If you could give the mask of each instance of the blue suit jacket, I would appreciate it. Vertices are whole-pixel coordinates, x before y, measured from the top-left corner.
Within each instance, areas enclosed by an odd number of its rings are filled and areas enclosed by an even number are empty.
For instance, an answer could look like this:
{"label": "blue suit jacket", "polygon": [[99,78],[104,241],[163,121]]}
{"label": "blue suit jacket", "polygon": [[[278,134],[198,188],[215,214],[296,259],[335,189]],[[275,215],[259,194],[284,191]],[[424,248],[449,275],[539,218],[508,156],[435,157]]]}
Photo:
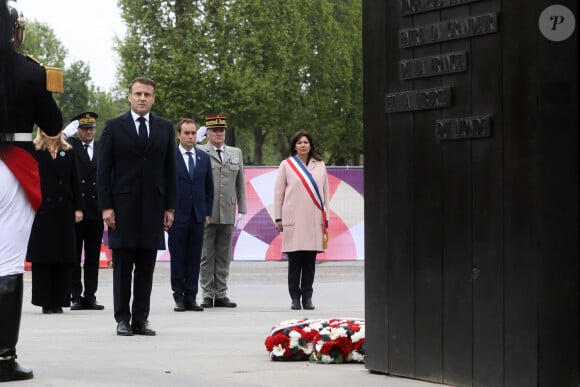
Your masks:
{"label": "blue suit jacket", "polygon": [[198,223],[203,223],[206,216],[211,216],[213,205],[214,189],[210,158],[205,152],[195,147],[196,169],[192,180],[189,174],[184,159],[178,146],[175,155],[177,171],[178,189],[178,196],[174,222],[179,223],[186,223],[192,220]]}

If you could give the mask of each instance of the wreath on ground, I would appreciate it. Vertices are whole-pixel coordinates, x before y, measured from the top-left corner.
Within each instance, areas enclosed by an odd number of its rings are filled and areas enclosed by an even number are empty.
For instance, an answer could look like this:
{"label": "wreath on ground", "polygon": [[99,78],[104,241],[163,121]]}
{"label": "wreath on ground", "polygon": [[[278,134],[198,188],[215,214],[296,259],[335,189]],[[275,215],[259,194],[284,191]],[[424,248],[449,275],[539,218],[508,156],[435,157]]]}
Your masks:
{"label": "wreath on ground", "polygon": [[331,319],[303,320],[294,320],[284,321],[273,327],[265,342],[266,349],[269,353],[271,360],[276,361],[299,361],[308,360],[319,363],[332,364],[350,362],[365,363],[365,323],[363,319],[347,318],[333,318]]}

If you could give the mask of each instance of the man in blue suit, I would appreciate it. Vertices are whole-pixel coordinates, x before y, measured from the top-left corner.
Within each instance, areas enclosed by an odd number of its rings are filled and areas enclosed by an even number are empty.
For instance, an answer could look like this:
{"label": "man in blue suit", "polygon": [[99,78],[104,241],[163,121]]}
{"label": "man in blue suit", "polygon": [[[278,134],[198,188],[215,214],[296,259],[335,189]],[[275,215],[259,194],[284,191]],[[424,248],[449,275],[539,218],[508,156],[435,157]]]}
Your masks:
{"label": "man in blue suit", "polygon": [[169,232],[168,245],[171,258],[171,283],[175,304],[174,311],[179,312],[188,310],[197,311],[205,310],[196,301],[197,294],[204,229],[209,223],[212,212],[214,192],[213,181],[210,158],[207,153],[196,149],[197,128],[195,123],[192,119],[186,118],[180,121],[177,128],[179,143],[175,156],[178,181],[178,204],[173,225]]}
{"label": "man in blue suit", "polygon": [[[153,337],[156,333],[149,324],[150,301],[157,250],[165,249],[164,231],[171,229],[177,200],[175,153],[175,133],[171,121],[150,112],[155,99],[155,81],[146,77],[139,77],[130,82],[128,99],[131,106],[130,111],[106,122],[101,138],[97,174],[98,199],[104,221],[108,227],[108,243],[113,252],[113,277],[114,315],[117,322],[117,336],[144,335]],[[131,287],[133,281],[133,300],[131,304]]]}

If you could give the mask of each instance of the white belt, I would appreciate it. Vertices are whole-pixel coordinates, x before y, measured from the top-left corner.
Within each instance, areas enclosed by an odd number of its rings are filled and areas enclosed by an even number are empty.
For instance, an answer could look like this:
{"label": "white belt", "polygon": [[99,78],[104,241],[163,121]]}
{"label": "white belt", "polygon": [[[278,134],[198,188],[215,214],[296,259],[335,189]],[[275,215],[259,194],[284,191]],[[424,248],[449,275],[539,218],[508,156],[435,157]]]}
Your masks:
{"label": "white belt", "polygon": [[32,141],[32,133],[13,133],[14,141],[17,142],[28,142]]}

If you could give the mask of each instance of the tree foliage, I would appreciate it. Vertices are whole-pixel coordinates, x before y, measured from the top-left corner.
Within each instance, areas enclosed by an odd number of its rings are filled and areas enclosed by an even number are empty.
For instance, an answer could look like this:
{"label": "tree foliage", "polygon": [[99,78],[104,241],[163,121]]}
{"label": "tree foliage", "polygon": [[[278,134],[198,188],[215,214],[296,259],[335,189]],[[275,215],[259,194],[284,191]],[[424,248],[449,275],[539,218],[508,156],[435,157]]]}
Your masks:
{"label": "tree foliage", "polygon": [[26,20],[26,36],[20,49],[23,54],[31,54],[39,61],[45,65],[64,68],[65,59],[68,53],[66,49],[58,39],[51,27],[44,23]]}
{"label": "tree foliage", "polygon": [[156,112],[175,121],[186,116],[201,120],[208,114],[226,114],[228,118],[228,143],[242,147],[248,162],[259,164],[274,164],[287,155],[289,139],[299,128],[310,131],[329,164],[360,164],[362,151],[362,66],[361,1],[356,0],[118,0],[127,28],[126,37],[116,45],[121,58],[120,77],[123,84],[140,75],[151,76],[157,84]]}
{"label": "tree foliage", "polygon": [[118,115],[125,109],[126,104],[113,94],[94,87],[91,81],[89,64],[80,60],[72,62],[68,67],[65,63],[68,52],[61,42],[59,41],[51,27],[44,23],[26,20],[26,38],[20,50],[25,55],[31,55],[44,65],[63,68],[64,72],[64,94],[55,93],[54,97],[62,111],[65,124],[77,114],[86,111],[95,111],[100,115],[97,124],[97,134],[101,133],[105,120]]}

